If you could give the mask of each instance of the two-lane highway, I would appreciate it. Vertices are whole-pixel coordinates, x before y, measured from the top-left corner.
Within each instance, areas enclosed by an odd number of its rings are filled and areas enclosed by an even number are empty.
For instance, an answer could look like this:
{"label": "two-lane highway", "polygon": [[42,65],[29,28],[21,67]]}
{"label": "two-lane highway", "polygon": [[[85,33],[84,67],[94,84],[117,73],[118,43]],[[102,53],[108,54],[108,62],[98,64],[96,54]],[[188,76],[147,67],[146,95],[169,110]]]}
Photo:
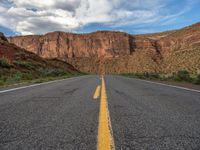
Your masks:
{"label": "two-lane highway", "polygon": [[187,90],[163,85],[156,84],[140,80],[127,78],[119,76],[104,76],[104,79],[100,76],[91,75],[70,79],[9,91],[0,92],[0,150],[8,149],[11,150],[21,149],[25,150],[30,149],[50,149],[55,150],[60,149],[71,150],[91,150],[100,149],[133,150],[148,149],[157,150],[185,149],[187,150],[200,149],[200,92]]}

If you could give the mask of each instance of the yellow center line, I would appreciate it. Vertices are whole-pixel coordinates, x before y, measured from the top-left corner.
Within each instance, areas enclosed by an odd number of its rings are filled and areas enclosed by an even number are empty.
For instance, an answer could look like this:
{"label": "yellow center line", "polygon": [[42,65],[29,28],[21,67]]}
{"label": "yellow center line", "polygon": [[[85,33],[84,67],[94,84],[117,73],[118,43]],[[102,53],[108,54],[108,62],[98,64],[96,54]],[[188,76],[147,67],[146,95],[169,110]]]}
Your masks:
{"label": "yellow center line", "polygon": [[107,105],[107,100],[105,84],[104,78],[102,77],[101,95],[100,106],[99,120],[98,133],[98,141],[97,150],[113,150],[115,149],[114,142],[112,134],[111,122],[110,121],[109,113]]}
{"label": "yellow center line", "polygon": [[93,99],[95,99],[99,98],[100,94],[100,85],[98,85],[94,94]]}

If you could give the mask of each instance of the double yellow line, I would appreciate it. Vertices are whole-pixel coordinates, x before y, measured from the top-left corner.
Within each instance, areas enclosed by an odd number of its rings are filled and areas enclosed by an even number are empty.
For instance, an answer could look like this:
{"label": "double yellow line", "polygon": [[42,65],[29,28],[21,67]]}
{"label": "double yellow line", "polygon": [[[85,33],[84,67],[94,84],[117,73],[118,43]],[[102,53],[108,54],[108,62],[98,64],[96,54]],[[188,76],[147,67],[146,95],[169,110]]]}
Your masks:
{"label": "double yellow line", "polygon": [[[112,130],[110,118],[109,113],[107,101],[106,90],[104,78],[103,76],[102,78],[101,92],[100,105],[99,119],[98,134],[98,139],[97,150],[113,150],[115,149],[113,136],[112,135]],[[95,92],[94,97],[95,99],[97,96],[99,92],[100,95],[100,86],[98,86]]]}

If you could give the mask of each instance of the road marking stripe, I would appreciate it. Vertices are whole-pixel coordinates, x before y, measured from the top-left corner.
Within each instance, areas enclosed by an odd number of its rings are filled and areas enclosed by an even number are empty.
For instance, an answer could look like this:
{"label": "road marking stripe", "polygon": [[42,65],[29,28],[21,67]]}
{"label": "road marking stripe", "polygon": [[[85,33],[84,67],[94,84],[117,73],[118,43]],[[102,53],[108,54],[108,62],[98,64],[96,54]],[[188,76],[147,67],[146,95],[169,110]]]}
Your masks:
{"label": "road marking stripe", "polygon": [[138,79],[137,80],[145,81],[143,82],[151,83],[155,84],[160,85],[171,87],[184,90],[196,92],[200,93],[200,91],[199,90],[191,89],[183,87],[172,85],[161,83],[150,81]]}
{"label": "road marking stripe", "polygon": [[105,83],[104,78],[102,78],[101,94],[100,107],[99,119],[98,134],[98,139],[97,150],[113,150],[115,149],[114,142],[112,134],[112,130],[111,123],[110,119],[109,114],[107,103],[107,98],[106,94]]}
{"label": "road marking stripe", "polygon": [[[159,85],[171,87],[175,88],[189,91],[196,92],[200,93],[200,90],[197,90],[183,87],[179,86],[178,86],[167,84],[156,82],[146,80],[134,78],[130,78],[124,77],[124,78],[132,80],[130,79],[132,79],[141,81],[149,83],[151,83]],[[121,75],[120,77],[122,77]]]}
{"label": "road marking stripe", "polygon": [[71,78],[70,78],[58,80],[51,81],[42,83],[34,84],[28,86],[24,86],[16,88],[4,90],[0,91],[0,94],[3,93],[14,91],[27,88],[34,87],[36,86],[48,84],[61,81],[66,80],[70,80],[80,78],[82,77],[73,77]]}
{"label": "road marking stripe", "polygon": [[100,85],[98,85],[96,89],[94,94],[93,99],[95,99],[99,98],[100,94]]}

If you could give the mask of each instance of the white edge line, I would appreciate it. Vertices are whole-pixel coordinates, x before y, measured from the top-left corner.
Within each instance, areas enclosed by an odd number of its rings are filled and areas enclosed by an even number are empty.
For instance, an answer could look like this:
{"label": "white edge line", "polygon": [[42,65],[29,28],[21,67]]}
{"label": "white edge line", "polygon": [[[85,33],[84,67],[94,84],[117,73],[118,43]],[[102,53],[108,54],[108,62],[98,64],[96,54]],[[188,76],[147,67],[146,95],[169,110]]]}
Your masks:
{"label": "white edge line", "polygon": [[160,85],[171,87],[181,89],[189,91],[191,91],[200,93],[200,90],[198,90],[186,88],[179,86],[171,85],[162,83],[156,82],[145,80],[134,78],[128,78],[130,79],[134,79],[139,80],[145,82],[151,83],[155,84]]}
{"label": "white edge line", "polygon": [[0,91],[0,94],[4,93],[18,90],[28,88],[37,86],[42,85],[48,84],[61,81],[65,80],[69,80],[79,78],[84,76],[79,76],[81,77],[74,77],[63,79],[57,80],[46,82],[35,84],[30,85],[26,86],[24,86],[16,88],[11,89],[3,90]]}

